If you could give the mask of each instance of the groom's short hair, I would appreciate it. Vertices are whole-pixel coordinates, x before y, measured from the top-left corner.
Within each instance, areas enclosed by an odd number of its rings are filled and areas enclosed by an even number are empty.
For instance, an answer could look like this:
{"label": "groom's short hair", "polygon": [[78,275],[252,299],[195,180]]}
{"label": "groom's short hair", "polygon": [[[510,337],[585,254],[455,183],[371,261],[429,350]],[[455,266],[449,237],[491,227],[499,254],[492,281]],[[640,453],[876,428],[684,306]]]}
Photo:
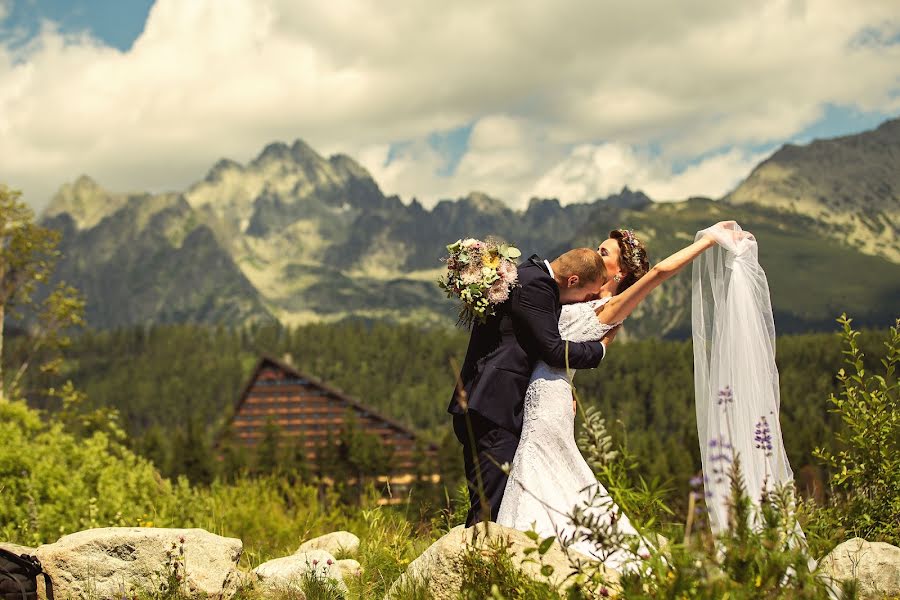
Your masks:
{"label": "groom's short hair", "polygon": [[602,257],[596,250],[589,248],[577,248],[568,251],[553,261],[554,274],[564,279],[576,274],[579,278],[581,285],[601,281],[605,282],[607,278],[606,270]]}

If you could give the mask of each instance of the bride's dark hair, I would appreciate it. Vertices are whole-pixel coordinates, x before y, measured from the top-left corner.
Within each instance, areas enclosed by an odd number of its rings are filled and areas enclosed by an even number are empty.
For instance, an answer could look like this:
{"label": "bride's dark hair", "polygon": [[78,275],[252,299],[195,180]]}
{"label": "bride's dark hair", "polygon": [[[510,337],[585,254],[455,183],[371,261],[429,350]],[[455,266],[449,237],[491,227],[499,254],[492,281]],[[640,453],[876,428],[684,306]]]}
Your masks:
{"label": "bride's dark hair", "polygon": [[616,229],[609,232],[609,238],[617,240],[620,253],[619,260],[619,265],[625,275],[617,285],[616,294],[622,293],[647,273],[650,269],[645,246],[634,234],[630,229]]}

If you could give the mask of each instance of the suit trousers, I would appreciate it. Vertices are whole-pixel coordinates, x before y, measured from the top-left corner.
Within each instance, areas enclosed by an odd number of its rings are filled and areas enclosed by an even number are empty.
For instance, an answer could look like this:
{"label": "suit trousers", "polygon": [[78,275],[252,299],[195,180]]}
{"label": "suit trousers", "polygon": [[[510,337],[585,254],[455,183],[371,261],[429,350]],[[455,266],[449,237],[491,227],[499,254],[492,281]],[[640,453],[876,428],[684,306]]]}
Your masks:
{"label": "suit trousers", "polygon": [[[483,520],[486,515],[490,515],[490,521],[496,521],[507,482],[508,476],[499,466],[505,463],[512,463],[519,441],[519,436],[503,428],[474,412],[469,411],[466,415],[454,415],[453,419],[454,433],[463,446],[465,471],[470,499],[470,508],[466,520],[467,528]],[[472,430],[470,435],[466,421],[468,416]],[[479,470],[480,476],[481,492],[479,488]],[[487,505],[481,504],[483,499]]]}

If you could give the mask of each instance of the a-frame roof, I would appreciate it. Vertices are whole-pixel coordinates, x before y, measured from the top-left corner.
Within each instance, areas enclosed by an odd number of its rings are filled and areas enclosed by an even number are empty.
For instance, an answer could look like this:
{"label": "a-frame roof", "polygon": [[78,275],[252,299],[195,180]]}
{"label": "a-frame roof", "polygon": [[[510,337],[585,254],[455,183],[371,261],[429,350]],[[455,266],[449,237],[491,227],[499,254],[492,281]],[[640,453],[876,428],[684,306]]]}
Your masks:
{"label": "a-frame roof", "polygon": [[[306,380],[312,385],[352,407],[388,424],[393,428],[418,440],[418,434],[399,422],[378,412],[339,390],[328,385],[317,378],[308,375],[299,371],[294,367],[269,355],[262,355],[242,391],[235,405],[231,421],[238,414],[261,372],[269,365],[285,372],[290,376]],[[433,451],[437,451],[437,445],[429,443],[426,448]]]}

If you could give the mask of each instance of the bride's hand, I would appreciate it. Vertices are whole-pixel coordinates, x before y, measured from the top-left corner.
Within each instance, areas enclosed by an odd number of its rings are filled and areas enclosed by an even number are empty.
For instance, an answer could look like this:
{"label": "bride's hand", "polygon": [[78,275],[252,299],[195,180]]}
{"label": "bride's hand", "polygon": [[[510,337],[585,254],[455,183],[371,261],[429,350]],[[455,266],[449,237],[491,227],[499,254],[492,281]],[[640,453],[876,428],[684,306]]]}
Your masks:
{"label": "bride's hand", "polygon": [[730,236],[733,242],[737,243],[745,239],[754,239],[753,235],[750,231],[740,230],[738,224],[733,220],[720,221],[706,230],[709,231],[704,237],[710,247],[718,243],[719,239],[711,230],[718,228],[723,229],[727,231],[726,236]]}

